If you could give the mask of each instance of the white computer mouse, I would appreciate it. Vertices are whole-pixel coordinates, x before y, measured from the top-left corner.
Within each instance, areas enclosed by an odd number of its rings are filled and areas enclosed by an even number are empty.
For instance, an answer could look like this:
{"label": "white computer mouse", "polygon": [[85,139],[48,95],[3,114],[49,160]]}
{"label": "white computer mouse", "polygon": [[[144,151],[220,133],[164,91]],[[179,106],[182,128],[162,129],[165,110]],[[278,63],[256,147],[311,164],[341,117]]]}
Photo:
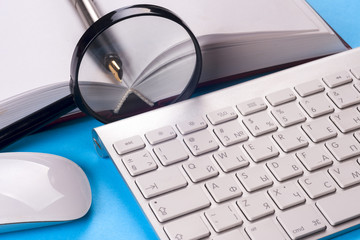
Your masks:
{"label": "white computer mouse", "polygon": [[83,217],[88,211],[91,205],[91,190],[89,182],[83,170],[75,163],[63,157],[50,154],[38,153],[21,153],[0,153],[0,232],[6,232],[26,229],[51,225],[71,221]]}

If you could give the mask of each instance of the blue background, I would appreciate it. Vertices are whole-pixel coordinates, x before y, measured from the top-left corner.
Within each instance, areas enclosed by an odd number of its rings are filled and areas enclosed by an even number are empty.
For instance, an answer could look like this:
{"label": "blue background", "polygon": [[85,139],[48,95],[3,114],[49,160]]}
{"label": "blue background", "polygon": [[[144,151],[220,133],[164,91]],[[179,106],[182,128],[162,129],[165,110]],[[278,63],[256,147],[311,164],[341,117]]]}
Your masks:
{"label": "blue background", "polygon": [[[0,235],[0,239],[139,239],[157,239],[156,235],[135,201],[131,193],[110,159],[101,159],[96,153],[91,140],[91,130],[103,124],[93,119],[86,117],[57,125],[51,129],[27,137],[3,150],[9,152],[39,152],[55,154],[71,159],[79,165],[87,175],[91,184],[93,199],[92,206],[88,214],[81,219],[73,222],[55,226],[24,231],[9,233]],[[309,0],[308,1],[345,41],[353,48],[360,47],[360,0]],[[353,239],[360,239],[360,229],[334,239],[338,240]],[[216,86],[216,88],[224,87],[230,84]]]}

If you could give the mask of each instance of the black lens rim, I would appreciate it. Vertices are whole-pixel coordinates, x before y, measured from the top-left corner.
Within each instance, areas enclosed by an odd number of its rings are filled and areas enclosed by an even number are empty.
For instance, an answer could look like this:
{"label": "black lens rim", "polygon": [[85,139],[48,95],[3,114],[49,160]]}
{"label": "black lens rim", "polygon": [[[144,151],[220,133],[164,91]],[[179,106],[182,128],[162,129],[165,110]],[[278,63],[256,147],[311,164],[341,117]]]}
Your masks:
{"label": "black lens rim", "polygon": [[156,16],[168,19],[178,24],[186,30],[190,37],[194,45],[196,58],[195,67],[191,77],[188,83],[180,95],[171,101],[170,100],[169,104],[187,99],[191,96],[195,89],[200,78],[202,67],[202,58],[200,46],[195,36],[188,27],[182,20],[169,10],[158,6],[145,4],[141,4],[118,9],[107,14],[102,17],[88,28],[82,36],[76,46],[71,61],[70,78],[70,90],[73,96],[75,102],[79,109],[87,114],[104,123],[108,123],[112,121],[97,113],[91,109],[82,97],[78,82],[78,75],[81,62],[87,50],[92,43],[100,34],[113,25],[121,21],[131,18],[142,16]]}

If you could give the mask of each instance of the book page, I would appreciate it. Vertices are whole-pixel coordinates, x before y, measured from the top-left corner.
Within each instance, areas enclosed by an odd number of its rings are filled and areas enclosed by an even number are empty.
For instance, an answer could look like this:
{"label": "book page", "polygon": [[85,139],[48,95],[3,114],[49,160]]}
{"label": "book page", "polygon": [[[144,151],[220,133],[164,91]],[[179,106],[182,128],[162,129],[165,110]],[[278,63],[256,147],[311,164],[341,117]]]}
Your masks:
{"label": "book page", "polygon": [[106,13],[118,8],[139,4],[152,4],[162,6],[173,11],[189,26],[196,36],[202,36],[214,34],[253,33],[260,32],[276,32],[299,31],[315,31],[319,28],[299,9],[294,0],[223,0],[183,0],[179,1],[171,0],[124,0],[120,1],[116,0],[99,0],[94,2],[102,12]]}
{"label": "book page", "polygon": [[66,0],[56,1],[39,0],[25,1],[12,1],[0,0],[0,25],[1,33],[0,56],[0,79],[1,83],[0,94],[0,102],[10,97],[47,85],[61,82],[68,86],[70,78],[70,64],[72,55],[76,44],[85,30],[79,17],[70,1]]}

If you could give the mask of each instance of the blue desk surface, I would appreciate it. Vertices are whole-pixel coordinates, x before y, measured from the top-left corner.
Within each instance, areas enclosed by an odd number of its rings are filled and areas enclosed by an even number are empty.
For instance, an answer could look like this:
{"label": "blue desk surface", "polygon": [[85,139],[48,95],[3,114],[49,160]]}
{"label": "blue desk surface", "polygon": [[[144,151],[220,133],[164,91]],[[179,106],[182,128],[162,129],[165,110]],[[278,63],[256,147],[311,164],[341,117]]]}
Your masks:
{"label": "blue desk surface", "polygon": [[[93,199],[92,206],[89,212],[84,218],[70,223],[37,229],[4,234],[0,236],[1,239],[100,239],[157,239],[156,235],[137,204],[135,200],[110,159],[102,159],[98,157],[92,144],[91,131],[94,127],[102,126],[99,122],[90,118],[84,118],[58,125],[54,128],[25,138],[4,150],[10,152],[41,152],[54,154],[69,158],[81,166],[87,175],[91,184]],[[360,47],[360,0],[355,0],[307,0],[352,48]],[[335,238],[338,240],[353,239],[360,239],[360,229]]]}

